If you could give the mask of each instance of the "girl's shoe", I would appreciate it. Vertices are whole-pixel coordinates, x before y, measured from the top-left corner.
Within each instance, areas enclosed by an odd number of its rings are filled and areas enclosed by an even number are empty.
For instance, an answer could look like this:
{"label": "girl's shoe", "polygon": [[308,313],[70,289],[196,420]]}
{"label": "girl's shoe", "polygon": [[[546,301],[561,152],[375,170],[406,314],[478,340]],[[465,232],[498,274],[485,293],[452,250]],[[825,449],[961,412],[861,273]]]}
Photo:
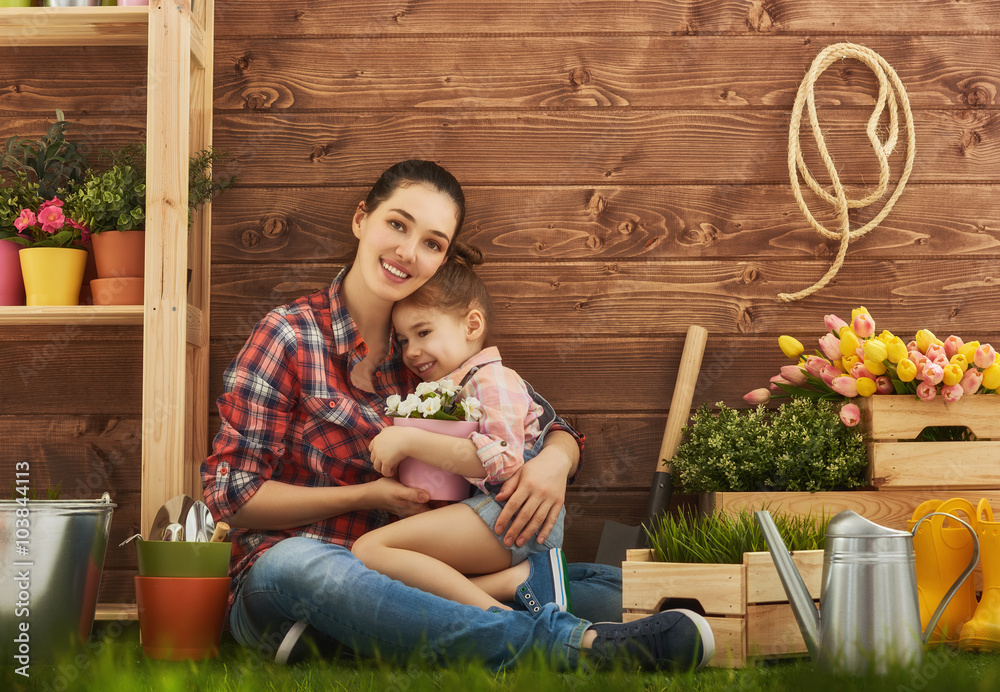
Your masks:
{"label": "girl's shoe", "polygon": [[534,554],[528,558],[529,568],[529,576],[517,589],[515,593],[516,601],[535,617],[539,614],[543,606],[549,603],[554,603],[560,611],[572,612],[565,556],[561,549],[553,548],[548,551]]}

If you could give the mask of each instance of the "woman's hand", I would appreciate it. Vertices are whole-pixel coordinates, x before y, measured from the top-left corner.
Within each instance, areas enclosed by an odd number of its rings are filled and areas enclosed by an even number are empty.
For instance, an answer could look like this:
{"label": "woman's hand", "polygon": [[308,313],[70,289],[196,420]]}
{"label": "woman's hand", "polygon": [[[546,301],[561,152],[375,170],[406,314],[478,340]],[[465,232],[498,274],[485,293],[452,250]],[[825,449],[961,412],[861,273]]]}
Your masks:
{"label": "woman's hand", "polygon": [[383,477],[364,485],[373,492],[373,507],[387,511],[401,518],[421,513],[429,510],[429,495],[425,490],[406,487],[393,478]]}
{"label": "woman's hand", "polygon": [[565,435],[572,443],[572,447],[546,444],[536,457],[524,465],[504,483],[497,496],[498,500],[508,500],[494,528],[497,534],[505,533],[503,543],[509,547],[516,543],[522,547],[537,530],[537,542],[544,542],[555,525],[565,500],[566,483],[569,476],[575,468],[575,463],[568,455],[569,449],[575,449],[578,458],[579,451],[574,439],[566,433],[555,431],[549,435]]}

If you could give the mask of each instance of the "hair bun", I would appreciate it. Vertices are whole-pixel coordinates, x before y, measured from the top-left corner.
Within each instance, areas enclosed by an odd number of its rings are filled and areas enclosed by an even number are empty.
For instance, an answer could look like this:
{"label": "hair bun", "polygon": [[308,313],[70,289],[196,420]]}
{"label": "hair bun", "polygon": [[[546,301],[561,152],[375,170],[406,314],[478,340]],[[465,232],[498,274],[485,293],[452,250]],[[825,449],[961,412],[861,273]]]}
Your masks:
{"label": "hair bun", "polygon": [[480,265],[484,263],[484,257],[482,252],[476,247],[456,240],[453,244],[450,259],[463,264],[471,268]]}

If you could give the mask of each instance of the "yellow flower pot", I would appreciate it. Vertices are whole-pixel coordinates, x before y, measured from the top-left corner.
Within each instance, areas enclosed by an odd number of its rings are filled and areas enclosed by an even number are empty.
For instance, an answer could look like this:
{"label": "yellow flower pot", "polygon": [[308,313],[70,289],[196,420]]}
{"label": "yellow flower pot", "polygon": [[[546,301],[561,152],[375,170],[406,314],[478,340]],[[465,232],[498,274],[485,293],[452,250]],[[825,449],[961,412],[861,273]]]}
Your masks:
{"label": "yellow flower pot", "polygon": [[56,305],[77,305],[88,254],[85,248],[31,247],[21,249],[19,255],[25,287],[26,305],[31,306]]}

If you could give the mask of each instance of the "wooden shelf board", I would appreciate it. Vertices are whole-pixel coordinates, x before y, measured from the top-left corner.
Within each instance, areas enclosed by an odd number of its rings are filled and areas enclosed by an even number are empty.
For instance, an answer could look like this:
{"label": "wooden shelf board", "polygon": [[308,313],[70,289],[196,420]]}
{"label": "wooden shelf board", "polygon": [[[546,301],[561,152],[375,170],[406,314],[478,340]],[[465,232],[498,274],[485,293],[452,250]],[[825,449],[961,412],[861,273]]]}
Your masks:
{"label": "wooden shelf board", "polygon": [[63,324],[110,325],[134,325],[141,326],[143,322],[143,305],[130,305],[128,306],[30,306],[0,307],[0,325],[59,325]]}
{"label": "wooden shelf board", "polygon": [[95,620],[102,621],[109,621],[113,620],[122,621],[133,621],[138,620],[137,603],[99,603],[96,608],[95,615]]}
{"label": "wooden shelf board", "polygon": [[104,6],[89,7],[62,7],[0,8],[0,45],[11,46],[36,46],[73,45],[77,46],[146,45],[148,38],[148,25],[149,9],[145,6],[130,7]]}

